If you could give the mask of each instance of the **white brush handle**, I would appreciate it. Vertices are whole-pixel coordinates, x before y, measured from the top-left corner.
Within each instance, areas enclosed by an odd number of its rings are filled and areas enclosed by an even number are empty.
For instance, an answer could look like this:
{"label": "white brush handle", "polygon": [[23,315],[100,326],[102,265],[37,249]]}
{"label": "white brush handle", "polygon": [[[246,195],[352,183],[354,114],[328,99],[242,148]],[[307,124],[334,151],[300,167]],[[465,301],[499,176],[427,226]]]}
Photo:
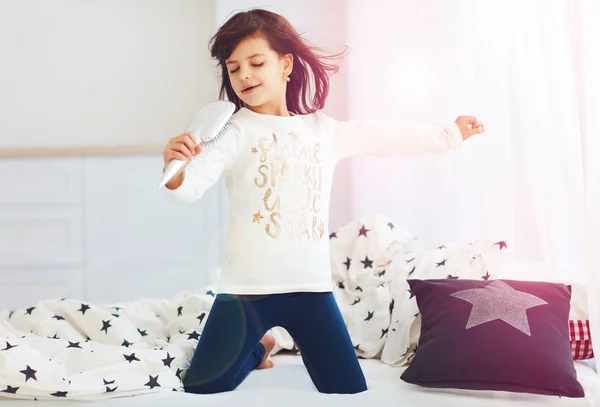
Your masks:
{"label": "white brush handle", "polygon": [[180,160],[176,160],[174,159],[169,162],[165,168],[158,188],[161,188],[167,184],[171,180],[186,166],[187,162]]}

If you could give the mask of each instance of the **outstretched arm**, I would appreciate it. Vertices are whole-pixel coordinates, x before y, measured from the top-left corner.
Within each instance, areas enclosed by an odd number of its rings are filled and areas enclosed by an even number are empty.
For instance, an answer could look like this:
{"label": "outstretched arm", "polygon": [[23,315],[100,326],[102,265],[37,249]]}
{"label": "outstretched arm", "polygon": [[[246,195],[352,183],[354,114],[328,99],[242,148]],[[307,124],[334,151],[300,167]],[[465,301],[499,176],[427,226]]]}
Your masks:
{"label": "outstretched arm", "polygon": [[442,127],[405,123],[393,120],[339,121],[326,117],[332,132],[334,150],[339,159],[360,155],[376,155],[380,156],[401,155],[415,155],[439,153],[460,147],[463,141],[476,134],[484,132],[484,127],[478,119],[472,116],[459,116],[454,123]]}

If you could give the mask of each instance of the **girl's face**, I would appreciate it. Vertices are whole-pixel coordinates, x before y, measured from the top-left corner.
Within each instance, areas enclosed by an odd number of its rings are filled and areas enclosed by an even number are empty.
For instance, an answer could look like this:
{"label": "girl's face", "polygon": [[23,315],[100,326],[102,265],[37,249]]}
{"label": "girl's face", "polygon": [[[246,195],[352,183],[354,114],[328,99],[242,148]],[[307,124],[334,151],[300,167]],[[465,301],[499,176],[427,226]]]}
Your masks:
{"label": "girl's face", "polygon": [[261,112],[273,111],[285,106],[286,100],[287,77],[291,72],[293,59],[291,55],[280,56],[270,48],[268,42],[262,37],[249,37],[240,42],[226,61],[230,82],[236,94],[248,107]]}

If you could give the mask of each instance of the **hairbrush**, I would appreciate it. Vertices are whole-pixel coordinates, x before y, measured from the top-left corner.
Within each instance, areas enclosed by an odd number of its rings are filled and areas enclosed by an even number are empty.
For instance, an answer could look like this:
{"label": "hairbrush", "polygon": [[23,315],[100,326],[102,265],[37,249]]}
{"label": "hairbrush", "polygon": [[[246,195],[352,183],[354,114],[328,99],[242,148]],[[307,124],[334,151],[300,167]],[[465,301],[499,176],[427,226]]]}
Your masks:
{"label": "hairbrush", "polygon": [[[235,111],[235,104],[231,102],[223,100],[217,100],[209,103],[201,108],[193,118],[187,127],[185,133],[190,133],[194,135],[196,140],[197,145],[204,149],[219,142],[232,125],[232,117]],[[185,168],[189,161],[179,160],[171,160],[164,169],[159,188],[165,185]]]}

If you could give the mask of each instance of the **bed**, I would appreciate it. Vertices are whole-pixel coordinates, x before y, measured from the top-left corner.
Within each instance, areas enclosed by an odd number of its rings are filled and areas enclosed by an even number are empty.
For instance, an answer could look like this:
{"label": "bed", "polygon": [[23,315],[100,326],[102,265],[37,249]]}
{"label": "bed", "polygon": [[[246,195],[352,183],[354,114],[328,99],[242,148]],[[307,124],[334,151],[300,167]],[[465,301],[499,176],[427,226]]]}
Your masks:
{"label": "bed", "polygon": [[333,395],[319,394],[313,386],[298,355],[278,354],[273,357],[276,366],[272,369],[253,371],[241,385],[233,392],[211,395],[198,395],[164,390],[151,394],[90,402],[70,401],[31,401],[1,400],[2,407],[23,407],[27,405],[58,407],[94,406],[103,407],[117,407],[136,406],[155,407],[168,405],[182,407],[237,405],[256,406],[323,406],[394,406],[411,407],[415,406],[478,407],[510,406],[515,407],[555,406],[588,407],[600,404],[600,377],[586,363],[576,362],[578,377],[586,391],[586,397],[576,399],[503,392],[447,390],[427,389],[405,383],[399,379],[400,375],[404,368],[392,367],[374,359],[360,360],[368,382],[369,391],[356,395]]}
{"label": "bed", "polygon": [[[36,405],[61,406],[95,405],[103,407],[175,405],[179,406],[216,405],[297,405],[450,406],[600,406],[600,377],[592,366],[593,356],[589,331],[572,338],[570,349],[568,319],[586,319],[584,290],[565,292],[565,285],[546,282],[522,281],[513,287],[558,294],[557,308],[538,306],[528,311],[527,335],[502,321],[493,321],[481,325],[482,331],[502,332],[489,337],[497,342],[491,352],[465,340],[478,338],[468,333],[457,343],[455,331],[463,335],[466,330],[426,323],[429,313],[451,312],[464,323],[469,315],[458,311],[468,304],[459,299],[447,307],[438,299],[430,302],[433,306],[418,306],[416,299],[423,298],[427,287],[490,287],[506,285],[503,271],[493,267],[507,243],[483,240],[455,247],[450,245],[426,249],[415,247],[412,237],[400,232],[388,218],[377,218],[354,222],[335,232],[331,238],[334,294],[344,318],[368,383],[369,391],[355,395],[325,395],[316,391],[298,355],[284,351],[293,349],[293,341],[285,331],[276,326],[271,332],[278,340],[273,355],[274,369],[255,371],[233,392],[211,395],[195,395],[182,392],[181,377],[193,353],[217,290],[210,286],[165,299],[137,299],[117,304],[92,304],[76,299],[48,299],[26,308],[0,311],[0,405],[4,407]],[[404,373],[426,368],[438,374],[442,360],[451,373],[464,371],[465,359],[492,377],[503,363],[510,381],[516,376],[543,377],[557,389],[564,383],[563,376],[580,386],[582,397],[572,397],[492,390],[435,389],[408,383]],[[462,347],[446,346],[451,352],[427,360],[426,339],[418,337],[426,326],[438,329],[437,338],[449,338]],[[512,264],[509,271],[522,275],[533,270],[530,264],[519,270]],[[483,362],[482,355],[504,353],[497,361]],[[472,382],[480,381],[481,375],[470,372]],[[537,346],[553,343],[544,353]],[[526,370],[526,358],[537,370]],[[542,269],[540,277],[544,281],[550,274]],[[349,268],[348,258],[357,259]],[[578,352],[582,342],[586,351]],[[373,262],[358,262],[366,257]],[[525,343],[524,338],[536,339]]]}

